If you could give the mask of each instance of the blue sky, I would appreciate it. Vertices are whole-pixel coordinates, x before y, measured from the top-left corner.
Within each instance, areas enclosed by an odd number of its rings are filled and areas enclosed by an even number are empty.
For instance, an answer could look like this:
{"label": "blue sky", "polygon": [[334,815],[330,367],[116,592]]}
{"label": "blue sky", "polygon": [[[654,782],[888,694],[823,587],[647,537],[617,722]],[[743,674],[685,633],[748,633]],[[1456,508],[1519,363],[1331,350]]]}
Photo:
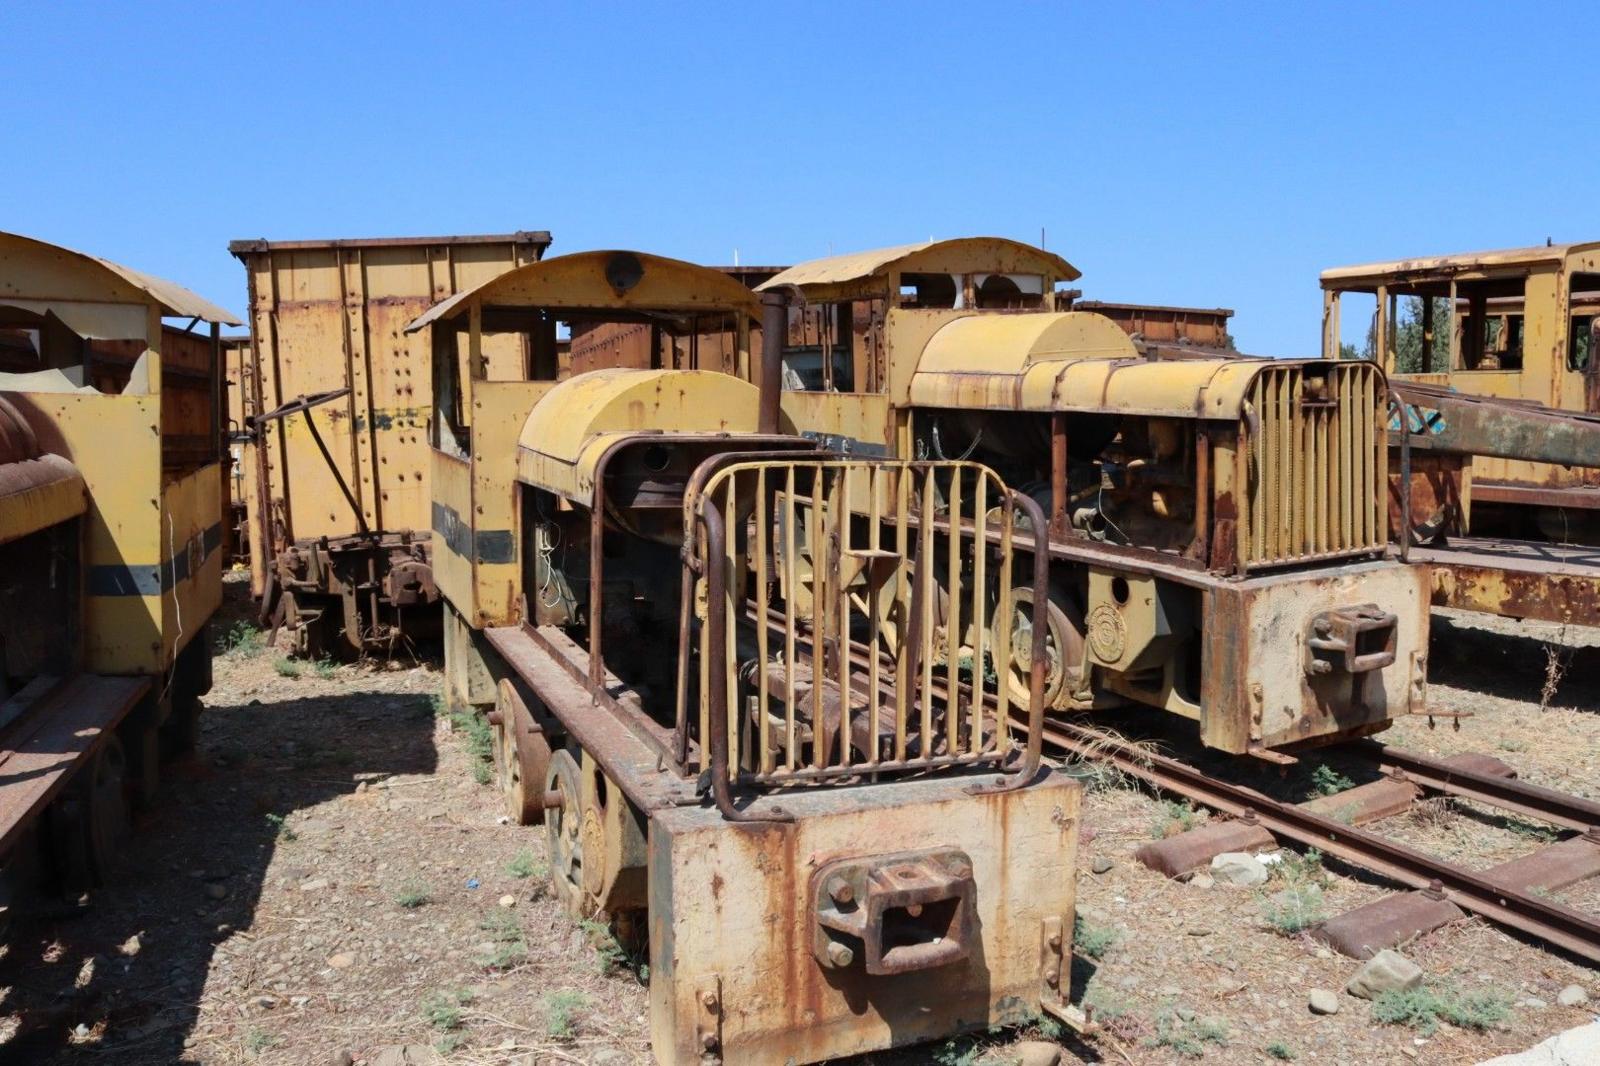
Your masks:
{"label": "blue sky", "polygon": [[242,313],[244,271],[226,252],[227,240],[552,230],[557,252],[628,246],[706,262],[780,262],[937,236],[992,234],[1045,242],[1077,265],[1090,298],[1234,307],[1240,347],[1270,354],[1313,354],[1319,342],[1317,272],[1325,266],[1398,256],[1600,237],[1600,133],[1594,121],[1600,5],[1445,5],[713,4],[184,6],[17,3],[0,13],[7,54],[2,226],[158,272]]}

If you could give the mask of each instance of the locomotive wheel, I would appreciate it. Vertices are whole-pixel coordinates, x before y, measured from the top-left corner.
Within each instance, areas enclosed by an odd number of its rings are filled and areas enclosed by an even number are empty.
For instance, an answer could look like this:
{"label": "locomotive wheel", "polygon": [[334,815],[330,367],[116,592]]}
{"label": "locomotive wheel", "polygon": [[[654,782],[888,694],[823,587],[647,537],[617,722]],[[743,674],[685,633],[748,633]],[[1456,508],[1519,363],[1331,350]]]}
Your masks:
{"label": "locomotive wheel", "polygon": [[127,775],[126,753],[115,734],[107,737],[86,771],[88,848],[91,869],[97,883],[106,883],[118,850],[129,832],[130,818],[126,787]]}
{"label": "locomotive wheel", "polygon": [[546,810],[544,820],[553,891],[570,915],[581,918],[593,916],[584,884],[584,835],[582,830],[584,810],[579,765],[571,753],[563,748],[551,755],[544,778],[544,790],[560,793],[561,803]]}
{"label": "locomotive wheel", "polygon": [[[1046,644],[1047,666],[1045,676],[1043,700],[1046,709],[1062,709],[1069,697],[1069,673],[1063,663],[1081,663],[1083,651],[1083,630],[1080,611],[1066,598],[1053,591],[1046,606],[1047,625]],[[1006,665],[1005,675],[1011,700],[1017,707],[1026,708],[1029,700],[1032,641],[1033,593],[1031,587],[1016,587],[1012,593],[1013,605],[1010,660]],[[990,636],[998,647],[998,621]],[[1075,684],[1075,673],[1070,678]]]}
{"label": "locomotive wheel", "polygon": [[492,743],[498,781],[508,816],[518,825],[534,825],[544,822],[543,786],[552,756],[546,736],[509,680],[502,680],[498,687]]}

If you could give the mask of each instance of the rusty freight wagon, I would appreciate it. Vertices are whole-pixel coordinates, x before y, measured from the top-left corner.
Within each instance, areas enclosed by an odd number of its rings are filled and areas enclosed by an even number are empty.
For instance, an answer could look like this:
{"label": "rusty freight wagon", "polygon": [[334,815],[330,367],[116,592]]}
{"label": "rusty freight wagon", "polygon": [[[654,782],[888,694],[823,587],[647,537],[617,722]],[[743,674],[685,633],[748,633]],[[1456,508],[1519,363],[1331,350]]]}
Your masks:
{"label": "rusty freight wagon", "polygon": [[[210,686],[209,620],[221,602],[222,424],[218,324],[238,324],[231,315],[178,286],[98,258],[21,236],[0,233],[0,874],[9,889],[31,872],[49,870],[59,886],[78,890],[102,878],[128,818],[127,795],[149,796],[157,784],[159,758],[192,747],[200,697]],[[163,318],[188,320],[188,327],[163,324]],[[191,330],[202,321],[213,324],[207,334]]]}
{"label": "rusty freight wagon", "polygon": [[[532,231],[499,235],[310,241],[235,240],[229,249],[245,266],[249,284],[251,416],[247,423],[255,468],[242,479],[249,516],[253,592],[261,598],[263,618],[288,627],[302,655],[388,653],[405,639],[437,632],[439,607],[431,567],[433,518],[428,482],[428,419],[432,404],[429,336],[404,333],[406,324],[435,302],[511,269],[538,261],[551,241],[548,232]],[[497,374],[499,350],[485,354]]]}
{"label": "rusty freight wagon", "polygon": [[[730,350],[746,359],[757,303],[747,288],[713,270],[637,252],[566,255],[515,271],[439,305],[413,325],[433,329],[437,402],[433,489],[453,528],[438,571],[452,630],[445,649],[449,700],[489,713],[509,815],[546,825],[555,892],[576,915],[608,915],[621,937],[648,946],[652,1048],[659,1063],[815,1062],[1052,1013],[1082,1023],[1068,1001],[1079,787],[1040,765],[1043,669],[1015,711],[987,662],[1025,636],[1003,626],[998,646],[987,642],[986,617],[1013,617],[1009,588],[1019,521],[1038,510],[978,464],[848,460],[777,428],[777,367],[757,387],[727,372],[689,369],[600,369],[559,380],[552,345],[555,324],[646,323],[677,339],[717,322]],[[520,379],[494,379],[455,352],[484,350],[498,334],[525,337],[533,353]],[[935,618],[959,609],[970,626],[959,634]],[[821,544],[831,553],[826,569],[809,562]]]}
{"label": "rusty freight wagon", "polygon": [[[1071,264],[1041,249],[997,238],[964,238],[839,256],[797,265],[759,286],[767,319],[781,324],[797,304],[819,313],[825,327],[819,344],[791,336],[764,357],[786,367],[781,425],[848,454],[985,462],[1044,507],[1053,577],[1048,596],[1046,705],[1062,711],[1141,704],[1196,721],[1202,742],[1225,751],[1263,755],[1368,734],[1425,705],[1428,620],[1426,574],[1393,558],[1386,520],[1385,379],[1376,366],[1264,359],[1136,341],[1121,323],[1086,310],[1056,311],[1059,284],[1079,277]],[[1024,656],[1004,667],[1018,690],[1030,661]],[[821,362],[830,374],[788,373]],[[1015,601],[1029,605],[1031,591],[1019,587]]]}

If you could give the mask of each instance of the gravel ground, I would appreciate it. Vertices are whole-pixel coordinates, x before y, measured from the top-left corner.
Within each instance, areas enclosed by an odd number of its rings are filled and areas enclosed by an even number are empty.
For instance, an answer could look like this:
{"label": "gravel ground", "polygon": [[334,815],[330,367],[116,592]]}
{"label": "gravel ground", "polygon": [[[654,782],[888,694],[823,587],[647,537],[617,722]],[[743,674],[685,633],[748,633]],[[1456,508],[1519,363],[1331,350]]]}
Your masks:
{"label": "gravel ground", "polygon": [[[144,814],[113,886],[18,929],[0,962],[0,1063],[308,1063],[649,1063],[645,977],[601,930],[576,925],[543,893],[543,831],[502,824],[495,791],[479,782],[471,739],[435,713],[439,677],[433,666],[296,666],[250,641],[220,656],[196,759],[174,770],[156,808]],[[1525,1046],[1590,1018],[1594,1007],[1559,1007],[1558,991],[1575,983],[1600,1002],[1600,974],[1473,921],[1430,935],[1404,949],[1441,993],[1484,993],[1507,1007],[1484,1031],[1443,1025],[1432,1033],[1377,1022],[1369,1004],[1341,993],[1356,965],[1268,922],[1265,890],[1169,881],[1135,863],[1133,850],[1186,814],[1136,789],[1098,781],[1089,795],[1079,877],[1081,930],[1074,986],[1098,1007],[1108,1031],[1064,1049],[1063,1060],[1145,1063],[1305,1061],[1331,1063],[1468,1063]],[[1435,627],[1433,706],[1476,715],[1430,730],[1422,718],[1401,722],[1385,739],[1430,752],[1487,751],[1510,761],[1528,780],[1600,795],[1600,640],[1592,633],[1448,618]],[[1403,816],[1383,828],[1429,851],[1488,864],[1535,848],[1544,838],[1540,827],[1468,810]],[[869,1058],[860,1064],[1019,1062],[1038,1033],[1007,1033]],[[1381,897],[1384,886],[1331,864],[1321,872],[1293,863],[1280,868],[1318,881],[1327,915]],[[1288,775],[1261,769],[1258,785],[1298,799],[1315,786],[1318,760],[1308,759]],[[1321,1018],[1306,1009],[1311,988],[1339,993],[1340,1013]],[[1592,885],[1562,895],[1577,906],[1600,907]],[[1130,715],[1119,722],[1146,731],[1162,724],[1154,716]],[[1544,649],[1560,639],[1555,668]]]}

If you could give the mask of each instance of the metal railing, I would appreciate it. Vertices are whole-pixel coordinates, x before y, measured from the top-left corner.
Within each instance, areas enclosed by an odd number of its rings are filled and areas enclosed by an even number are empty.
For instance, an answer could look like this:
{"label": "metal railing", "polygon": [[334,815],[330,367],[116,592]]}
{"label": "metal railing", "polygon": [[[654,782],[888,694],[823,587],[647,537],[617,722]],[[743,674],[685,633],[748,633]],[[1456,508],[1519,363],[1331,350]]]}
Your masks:
{"label": "metal railing", "polygon": [[732,815],[731,786],[774,786],[966,766],[1005,766],[1017,750],[1008,679],[1014,665],[1028,674],[1027,730],[1021,765],[1003,787],[1016,787],[1035,776],[1041,743],[1049,573],[1042,557],[1031,568],[1031,633],[1025,649],[1016,645],[1017,605],[1012,596],[1013,536],[1023,516],[1034,530],[1044,529],[1043,512],[1033,500],[1009,490],[993,471],[977,463],[825,459],[755,459],[742,455],[701,476],[685,499],[686,560],[695,574],[693,611],[700,617],[698,678],[689,678],[690,657],[679,655],[678,731],[700,739],[694,770],[709,773],[723,812]]}

